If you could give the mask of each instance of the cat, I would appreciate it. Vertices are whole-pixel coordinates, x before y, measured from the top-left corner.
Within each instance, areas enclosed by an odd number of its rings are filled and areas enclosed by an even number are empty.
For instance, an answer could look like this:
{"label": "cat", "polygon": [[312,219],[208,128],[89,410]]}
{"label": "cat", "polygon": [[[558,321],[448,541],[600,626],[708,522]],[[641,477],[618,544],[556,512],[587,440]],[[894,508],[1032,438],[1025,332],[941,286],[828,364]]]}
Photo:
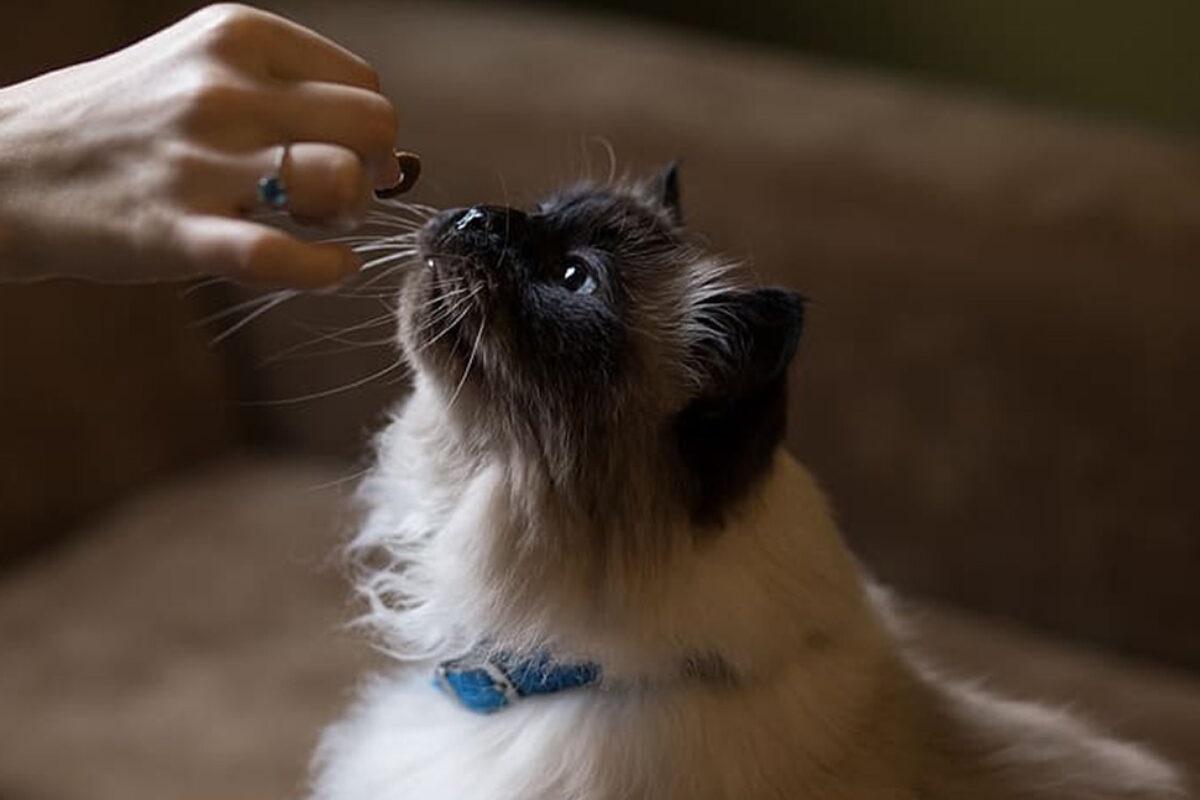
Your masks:
{"label": "cat", "polygon": [[783,450],[787,372],[803,332],[806,303],[790,289],[750,287],[682,226],[677,169],[640,183],[574,186],[527,210],[485,205],[437,213],[416,235],[417,261],[400,278],[399,344],[414,373],[414,389],[379,438],[376,466],[361,487],[366,519],[352,546],[369,622],[400,663],[366,682],[354,707],[325,733],[314,760],[314,800],[756,800],[1094,800],[1179,798],[1184,793],[1173,769],[1136,746],[1104,738],[1065,713],[997,697],[926,667],[905,641],[886,600],[843,545],[826,500],[808,472]]}

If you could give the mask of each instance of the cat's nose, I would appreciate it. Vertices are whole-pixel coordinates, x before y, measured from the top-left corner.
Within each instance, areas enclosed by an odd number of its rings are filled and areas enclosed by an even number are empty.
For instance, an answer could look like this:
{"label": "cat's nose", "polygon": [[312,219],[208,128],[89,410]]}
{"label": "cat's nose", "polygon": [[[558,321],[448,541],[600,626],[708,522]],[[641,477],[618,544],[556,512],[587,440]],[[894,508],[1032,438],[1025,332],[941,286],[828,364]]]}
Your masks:
{"label": "cat's nose", "polygon": [[454,229],[460,232],[464,232],[473,228],[483,228],[486,222],[486,212],[479,206],[475,206],[465,210],[453,224]]}
{"label": "cat's nose", "polygon": [[483,233],[503,235],[512,233],[514,227],[524,221],[525,215],[519,210],[501,206],[477,205],[464,210],[451,223],[452,229],[457,233]]}

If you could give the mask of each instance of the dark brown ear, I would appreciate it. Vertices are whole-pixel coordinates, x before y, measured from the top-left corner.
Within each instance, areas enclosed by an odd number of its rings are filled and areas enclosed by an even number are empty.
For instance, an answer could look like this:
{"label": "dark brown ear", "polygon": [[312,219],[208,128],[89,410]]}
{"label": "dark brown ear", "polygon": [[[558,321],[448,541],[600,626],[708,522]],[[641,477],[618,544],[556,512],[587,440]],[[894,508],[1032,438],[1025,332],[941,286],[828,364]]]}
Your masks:
{"label": "dark brown ear", "polygon": [[683,222],[682,211],[680,201],[679,171],[679,163],[677,159],[664,167],[656,179],[655,184],[657,201],[668,213],[673,222],[680,226]]}
{"label": "dark brown ear", "polygon": [[768,287],[751,290],[734,289],[710,298],[714,321],[712,339],[698,343],[697,361],[705,366],[706,380],[702,398],[727,401],[756,393],[784,375],[797,349],[803,331],[805,298],[790,289]]}
{"label": "dark brown ear", "polygon": [[695,522],[707,525],[721,525],[728,510],[765,476],[786,431],[787,370],[800,341],[804,317],[804,299],[787,289],[766,288],[752,291],[734,290],[712,300],[720,307],[715,317],[720,328],[711,341],[701,343],[697,361],[705,366],[707,377],[705,388],[680,414],[674,427],[685,481],[684,492]]}

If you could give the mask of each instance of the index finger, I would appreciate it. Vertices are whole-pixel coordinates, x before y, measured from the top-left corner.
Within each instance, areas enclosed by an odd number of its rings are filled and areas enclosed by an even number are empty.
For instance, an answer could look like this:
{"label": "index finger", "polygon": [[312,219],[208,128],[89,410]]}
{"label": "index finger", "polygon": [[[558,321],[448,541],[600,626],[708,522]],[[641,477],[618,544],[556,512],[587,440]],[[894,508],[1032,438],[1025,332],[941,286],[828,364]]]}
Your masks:
{"label": "index finger", "polygon": [[282,17],[269,15],[271,22],[271,29],[265,43],[266,69],[272,77],[294,81],[318,81],[344,84],[378,92],[380,88],[379,76],[366,60],[340,45],[303,26]]}

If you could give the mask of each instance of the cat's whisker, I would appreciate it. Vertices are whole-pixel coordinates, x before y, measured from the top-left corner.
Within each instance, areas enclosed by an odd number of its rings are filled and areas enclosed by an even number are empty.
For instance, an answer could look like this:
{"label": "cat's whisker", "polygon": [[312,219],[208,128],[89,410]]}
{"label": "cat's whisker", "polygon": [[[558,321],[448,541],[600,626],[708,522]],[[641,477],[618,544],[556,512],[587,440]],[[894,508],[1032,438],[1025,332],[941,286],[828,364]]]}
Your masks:
{"label": "cat's whisker", "polygon": [[[460,298],[450,305],[438,310],[414,330],[414,334],[420,335],[438,327],[447,320],[462,312],[464,315],[469,309],[469,303],[472,298],[469,296]],[[447,331],[442,331],[434,340],[441,337]],[[457,321],[448,326],[452,327]]]}
{"label": "cat's whisker", "polygon": [[357,281],[352,284],[352,288],[361,289],[370,287],[390,277],[396,277],[411,270],[417,269],[419,263],[411,256],[376,256],[368,261],[370,267],[364,266],[360,272],[361,283]]}
{"label": "cat's whisker", "polygon": [[338,356],[386,347],[394,349],[396,345],[395,336],[388,336],[379,339],[363,340],[334,340],[324,345],[314,345],[306,350],[296,352],[282,358],[276,359],[274,363],[287,362],[293,362]]}
{"label": "cat's whisker", "polygon": [[437,209],[394,200],[378,202],[372,206],[368,213],[401,214],[416,218],[428,218],[437,213]]}
{"label": "cat's whisker", "polygon": [[395,345],[395,339],[391,336],[376,340],[357,340],[342,342],[335,341],[324,347],[314,345],[306,350],[301,350],[284,356],[274,357],[268,361],[264,361],[256,365],[256,369],[261,369],[285,362],[292,363],[309,360],[334,357],[356,352]]}
{"label": "cat's whisker", "polygon": [[319,243],[334,244],[367,244],[375,242],[415,240],[418,231],[414,230],[393,234],[366,234],[362,233],[351,235],[327,238],[318,240]]}
{"label": "cat's whisker", "polygon": [[210,345],[216,345],[230,337],[261,316],[296,296],[298,292],[290,290],[284,290],[273,295],[269,301],[262,304],[257,308],[210,340]]}
{"label": "cat's whisker", "polygon": [[439,302],[444,300],[469,293],[473,291],[471,287],[465,286],[458,286],[448,281],[433,284],[431,288],[435,291],[436,295],[424,303],[420,308],[426,308]]}
{"label": "cat's whisker", "polygon": [[486,325],[486,315],[480,322],[479,329],[473,343],[470,354],[462,375],[456,387],[447,404],[447,410],[452,408],[466,381],[475,361]]}
{"label": "cat's whisker", "polygon": [[360,270],[364,272],[377,268],[383,265],[391,264],[398,266],[400,265],[393,262],[403,262],[412,260],[415,253],[408,251],[402,251],[389,253],[385,255],[376,257],[366,262],[361,266]]}
{"label": "cat's whisker", "polygon": [[316,338],[304,341],[288,347],[260,361],[257,366],[262,368],[278,362],[317,345],[331,341],[347,344],[370,346],[380,343],[393,341],[392,337],[376,342],[367,343],[340,338],[346,334],[379,326],[393,320],[395,315],[389,312],[372,318],[366,321],[347,327],[338,327],[331,331],[321,332],[317,326],[305,326],[311,331],[319,334]]}
{"label": "cat's whisker", "polygon": [[365,290],[377,285],[396,274],[397,272],[411,268],[412,264],[402,262],[378,268],[378,272],[365,280],[352,286],[348,292],[351,296],[366,297],[370,296],[379,297],[389,297],[394,294],[398,287],[385,287],[385,292],[369,292]]}
{"label": "cat's whisker", "polygon": [[281,290],[279,291],[257,296],[211,314],[198,320],[196,324],[204,326],[254,307],[260,304],[268,302],[280,295],[294,296],[299,293],[294,290]]}
{"label": "cat's whisker", "polygon": [[355,252],[360,254],[377,252],[400,253],[404,253],[410,255],[415,255],[419,250],[418,245],[408,242],[375,241],[377,242],[366,243],[352,247]]}
{"label": "cat's whisker", "polygon": [[375,244],[379,245],[410,246],[414,246],[417,242],[418,237],[416,232],[407,233],[379,234],[369,236],[364,236],[361,244],[368,245]]}
{"label": "cat's whisker", "polygon": [[395,301],[399,290],[397,287],[381,286],[373,290],[366,288],[361,289],[349,288],[339,289],[336,294],[337,298],[349,300],[374,300],[382,302]]}
{"label": "cat's whisker", "polygon": [[372,235],[382,238],[415,238],[426,223],[417,221],[398,220],[380,216],[369,216],[366,220],[366,224],[377,231]]}
{"label": "cat's whisker", "polygon": [[606,137],[597,137],[600,142],[607,152],[609,159],[609,169],[606,181],[606,185],[613,185],[616,178],[617,170],[617,159],[614,146]]}
{"label": "cat's whisker", "polygon": [[427,213],[405,206],[377,206],[368,210],[367,215],[370,216],[383,217],[395,219],[413,220],[424,221],[434,215]]}
{"label": "cat's whisker", "polygon": [[350,249],[357,253],[397,252],[406,251],[415,254],[419,248],[416,242],[407,240],[401,241],[389,239],[376,239],[369,241],[359,242],[358,245],[350,245]]}
{"label": "cat's whisker", "polygon": [[444,308],[439,311],[429,320],[430,325],[423,325],[418,330],[426,330],[434,324],[458,312],[461,308],[461,304],[467,301],[466,295],[470,293],[469,289],[464,288],[442,293],[440,297],[429,300],[415,310],[426,310],[440,302],[448,300],[454,300],[451,307]]}
{"label": "cat's whisker", "polygon": [[474,291],[463,300],[461,300],[458,305],[463,308],[460,314],[459,314],[436,335],[422,345],[417,352],[423,351],[434,344],[446,335],[465,319],[472,309],[472,303],[478,292]]}
{"label": "cat's whisker", "polygon": [[230,279],[220,276],[215,276],[204,279],[194,281],[188,286],[180,291],[180,297],[187,297],[206,288],[226,282]]}
{"label": "cat's whisker", "polygon": [[365,218],[369,223],[388,225],[398,229],[416,231],[428,222],[431,217],[427,216],[408,213],[401,211],[387,211],[374,210],[368,212]]}
{"label": "cat's whisker", "polygon": [[[419,336],[437,327],[461,311],[466,301],[466,297],[460,298],[449,305],[435,310],[430,316],[415,327],[413,334]],[[425,303],[421,310],[426,310],[431,306],[435,305],[437,300]]]}
{"label": "cat's whisker", "polygon": [[249,310],[248,314],[209,340],[209,345],[216,345],[265,313],[300,294],[297,290],[286,289],[254,297],[211,314],[198,320],[193,324],[202,327]]}
{"label": "cat's whisker", "polygon": [[429,205],[405,201],[397,198],[378,199],[377,205],[393,208],[413,211],[426,214],[432,216],[440,212],[440,209]]}
{"label": "cat's whisker", "polygon": [[460,264],[470,264],[471,260],[464,256],[439,252],[429,253],[427,258],[440,262],[444,262]]}
{"label": "cat's whisker", "polygon": [[459,285],[453,281],[438,281],[429,285],[434,294],[419,307],[422,308],[427,308],[441,301],[451,299],[449,298],[471,293],[475,290],[465,285]]}
{"label": "cat's whisker", "polygon": [[411,220],[423,222],[431,218],[434,214],[422,212],[408,207],[402,207],[391,206],[382,208],[374,208],[368,211],[367,215],[371,217],[383,218],[401,220]]}
{"label": "cat's whisker", "polygon": [[319,334],[323,340],[332,339],[352,343],[357,340],[349,339],[342,340],[337,338],[356,332],[370,329],[394,322],[394,312],[389,309],[386,313],[371,317],[363,321],[347,326],[323,326],[307,324],[302,324],[298,326],[312,333]]}
{"label": "cat's whisker", "polygon": [[387,250],[392,251],[399,251],[403,250],[415,254],[419,249],[414,243],[407,241],[402,242],[384,239],[366,242],[351,247],[356,253],[363,253]]}
{"label": "cat's whisker", "polygon": [[351,473],[351,474],[320,483],[311,485],[307,487],[306,491],[312,493],[338,488],[349,483],[355,482],[366,475],[373,469],[369,466]]}
{"label": "cat's whisker", "polygon": [[476,290],[472,287],[460,284],[450,279],[440,279],[430,284],[431,296],[419,308],[423,309],[452,297],[459,296]]}
{"label": "cat's whisker", "polygon": [[404,366],[405,362],[401,359],[396,359],[387,366],[364,377],[338,387],[311,393],[295,397],[254,401],[244,401],[240,404],[244,406],[261,407],[292,405],[337,395],[366,385]]}

